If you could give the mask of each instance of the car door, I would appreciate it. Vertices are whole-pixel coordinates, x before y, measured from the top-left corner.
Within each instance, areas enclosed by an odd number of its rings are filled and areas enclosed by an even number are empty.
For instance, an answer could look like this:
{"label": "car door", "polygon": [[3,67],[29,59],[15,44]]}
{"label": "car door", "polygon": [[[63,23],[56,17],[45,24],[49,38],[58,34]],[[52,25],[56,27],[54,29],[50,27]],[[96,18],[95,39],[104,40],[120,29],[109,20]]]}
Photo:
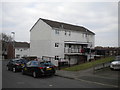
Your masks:
{"label": "car door", "polygon": [[7,65],[7,67],[11,69],[11,61],[13,60],[10,60]]}
{"label": "car door", "polygon": [[11,68],[12,70],[13,66],[14,61],[12,59],[9,63],[10,70]]}
{"label": "car door", "polygon": [[35,71],[36,72],[38,68],[38,62],[36,61],[32,61],[30,67],[31,65],[30,70],[31,74]]}
{"label": "car door", "polygon": [[31,61],[29,61],[26,65],[25,70],[26,68],[26,73],[31,74]]}

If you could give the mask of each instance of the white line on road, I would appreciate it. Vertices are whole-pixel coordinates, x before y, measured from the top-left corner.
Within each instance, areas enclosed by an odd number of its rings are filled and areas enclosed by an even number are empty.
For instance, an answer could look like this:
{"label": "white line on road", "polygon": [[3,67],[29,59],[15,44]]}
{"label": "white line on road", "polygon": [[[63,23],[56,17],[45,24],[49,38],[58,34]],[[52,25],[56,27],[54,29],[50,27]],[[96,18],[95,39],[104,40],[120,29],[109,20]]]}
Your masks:
{"label": "white line on road", "polygon": [[86,82],[93,83],[106,86],[110,86],[118,88],[118,86],[114,85],[107,84],[96,82],[85,80],[77,78],[74,79]]}
{"label": "white line on road", "polygon": [[49,85],[50,87],[54,85]]}
{"label": "white line on road", "polygon": [[17,82],[17,84],[26,84],[23,82]]}

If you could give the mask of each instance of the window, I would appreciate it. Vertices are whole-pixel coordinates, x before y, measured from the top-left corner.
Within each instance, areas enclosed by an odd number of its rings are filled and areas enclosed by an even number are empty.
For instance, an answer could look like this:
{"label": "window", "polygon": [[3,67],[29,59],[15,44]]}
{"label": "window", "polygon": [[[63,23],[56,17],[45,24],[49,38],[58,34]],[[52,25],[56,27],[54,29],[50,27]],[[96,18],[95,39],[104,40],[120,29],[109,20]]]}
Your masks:
{"label": "window", "polygon": [[82,33],[83,38],[87,36],[84,32],[83,35]]}
{"label": "window", "polygon": [[55,34],[59,34],[59,30],[55,30]]}
{"label": "window", "polygon": [[31,65],[31,61],[30,60],[27,64],[27,68],[28,67]]}
{"label": "window", "polygon": [[69,43],[69,48],[71,48],[71,45]]}
{"label": "window", "polygon": [[27,57],[27,55],[22,56],[25,57]]}
{"label": "window", "polygon": [[67,35],[67,32],[65,30],[65,35]]}
{"label": "window", "polygon": [[27,50],[27,48],[24,48],[24,50]]}
{"label": "window", "polygon": [[59,60],[59,56],[55,56],[55,60]]}
{"label": "window", "polygon": [[20,55],[18,54],[16,54],[16,58],[20,58]]}
{"label": "window", "polygon": [[33,61],[31,64],[31,66],[38,66],[38,62],[37,61]]}
{"label": "window", "polygon": [[71,31],[66,31],[65,29],[65,35],[67,35],[71,36]]}
{"label": "window", "polygon": [[49,62],[40,62],[40,65],[43,66],[53,66],[55,64],[52,64],[52,63],[48,61]]}
{"label": "window", "polygon": [[59,43],[55,43],[55,47],[59,47]]}
{"label": "window", "polygon": [[71,31],[69,31],[69,37],[71,35]]}

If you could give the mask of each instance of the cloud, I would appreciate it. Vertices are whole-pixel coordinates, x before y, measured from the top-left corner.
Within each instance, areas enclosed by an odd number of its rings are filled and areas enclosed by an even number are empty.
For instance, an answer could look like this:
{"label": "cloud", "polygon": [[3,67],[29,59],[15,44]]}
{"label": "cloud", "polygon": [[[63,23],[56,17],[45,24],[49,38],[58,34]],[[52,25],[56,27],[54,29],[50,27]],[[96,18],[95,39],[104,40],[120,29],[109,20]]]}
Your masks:
{"label": "cloud", "polygon": [[[106,34],[110,36],[111,35],[115,38],[114,41],[115,42],[117,43],[117,39],[116,41],[117,35],[114,34],[116,34],[118,29],[117,26],[118,28],[118,15],[117,10],[118,10],[116,2],[75,2],[34,2],[33,1],[31,2],[3,2],[2,8],[2,12],[3,18],[2,17],[3,27],[3,31],[9,33],[9,35],[11,31],[14,31],[16,34],[16,40],[21,41],[23,41],[24,40],[29,42],[30,40],[30,33],[29,31],[30,29],[35,23],[39,18],[44,18],[52,20],[64,22],[73,24],[78,25],[84,26],[90,30],[96,33],[96,41],[96,45],[108,45],[108,44],[112,46],[113,45],[112,42],[109,42],[108,38],[106,38],[101,43],[97,42],[98,41],[99,41],[103,38],[98,34],[100,34],[104,35],[104,38],[106,35]],[[115,45],[113,46],[117,46],[117,44],[113,44]],[[109,35],[108,33],[108,32],[112,34]],[[21,36],[22,34],[22,38]]]}

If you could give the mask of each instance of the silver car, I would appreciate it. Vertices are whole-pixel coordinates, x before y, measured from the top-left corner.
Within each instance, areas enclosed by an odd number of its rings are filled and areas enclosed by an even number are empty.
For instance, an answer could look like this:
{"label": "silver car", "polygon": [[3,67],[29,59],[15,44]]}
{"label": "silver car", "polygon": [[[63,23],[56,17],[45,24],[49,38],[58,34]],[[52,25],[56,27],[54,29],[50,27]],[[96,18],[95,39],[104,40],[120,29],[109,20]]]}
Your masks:
{"label": "silver car", "polygon": [[120,70],[120,56],[116,56],[116,59],[115,60],[111,62],[110,67],[112,69]]}

